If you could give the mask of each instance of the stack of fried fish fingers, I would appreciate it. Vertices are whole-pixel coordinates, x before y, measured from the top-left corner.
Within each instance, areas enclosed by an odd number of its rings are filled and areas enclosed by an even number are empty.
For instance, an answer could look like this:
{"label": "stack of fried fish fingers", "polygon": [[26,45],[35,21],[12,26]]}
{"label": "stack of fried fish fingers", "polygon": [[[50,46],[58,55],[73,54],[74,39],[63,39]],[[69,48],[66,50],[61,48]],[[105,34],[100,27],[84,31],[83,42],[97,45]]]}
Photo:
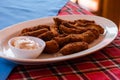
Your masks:
{"label": "stack of fried fish fingers", "polygon": [[99,25],[97,25],[94,21],[86,20],[80,20],[82,19],[71,21],[65,20],[58,18],[53,18],[54,22],[53,24],[49,25],[45,24],[47,25],[40,25],[29,28],[26,28],[21,31],[20,36],[32,36],[37,37],[42,39],[46,42],[46,46],[44,50],[44,53],[56,53],[58,52],[64,54],[62,55],[66,55],[78,52],[89,48],[88,45],[88,44],[92,43],[95,39],[99,38],[100,34],[103,34],[104,33],[104,29]]}

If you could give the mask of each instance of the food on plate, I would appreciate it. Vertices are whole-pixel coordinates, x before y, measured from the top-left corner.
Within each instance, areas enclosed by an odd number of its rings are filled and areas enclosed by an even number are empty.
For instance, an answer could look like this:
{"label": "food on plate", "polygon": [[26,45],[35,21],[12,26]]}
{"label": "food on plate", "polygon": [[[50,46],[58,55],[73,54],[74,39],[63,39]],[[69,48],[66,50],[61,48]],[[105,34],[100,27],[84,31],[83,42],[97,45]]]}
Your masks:
{"label": "food on plate", "polygon": [[86,26],[88,27],[86,28],[91,29],[95,29],[101,34],[105,33],[104,32],[104,30],[100,25],[92,24],[91,24]]}
{"label": "food on plate", "polygon": [[95,34],[91,31],[89,30],[81,34],[77,34],[71,35],[79,39],[81,39],[81,40],[86,42],[89,43],[93,42],[95,39]]}
{"label": "food on plate", "polygon": [[73,24],[76,22],[72,21],[65,20],[58,18],[53,18],[54,21],[57,26],[61,25],[64,21],[65,22]]}
{"label": "food on plate", "polygon": [[50,31],[48,31],[46,32],[39,35],[38,34],[38,38],[40,38],[44,40],[44,41],[48,41],[52,39],[54,36],[54,34]]}
{"label": "food on plate", "polygon": [[34,31],[45,28],[49,29],[49,26],[47,25],[37,25],[39,26],[29,27],[31,28],[26,28],[21,31],[21,33],[31,32]]}
{"label": "food on plate", "polygon": [[58,36],[59,34],[58,26],[54,24],[50,26],[50,30],[53,34],[54,36]]}
{"label": "food on plate", "polygon": [[23,36],[27,35],[36,37],[43,39],[46,43],[46,46],[44,50],[44,53],[63,53],[61,54],[66,55],[78,52],[89,48],[89,44],[93,42],[98,38],[99,38],[100,35],[104,33],[104,28],[99,25],[94,22],[96,21],[82,19],[74,20],[73,21],[65,20],[61,19],[56,17],[57,18],[53,18],[54,23],[52,23],[48,25],[49,24],[39,25],[34,27],[26,28],[21,31],[20,35],[25,35]]}
{"label": "food on plate", "polygon": [[89,29],[94,29],[98,30],[100,34],[103,34],[104,33],[104,29],[99,25],[94,22],[96,21],[84,20],[85,19],[81,20],[82,19],[71,21],[63,20],[59,18],[54,18],[54,20],[57,26],[63,25],[68,28],[74,28],[78,30],[78,29],[83,31],[83,32]]}
{"label": "food on plate", "polygon": [[80,20],[75,20],[75,26],[78,26],[83,27],[90,24],[95,24],[95,21],[88,20],[82,19],[78,19]]}
{"label": "food on plate", "polygon": [[74,43],[70,43],[61,48],[59,52],[63,54],[64,55],[66,55],[78,52],[82,50],[88,49],[88,43],[84,42],[72,42]]}
{"label": "food on plate", "polygon": [[[62,47],[67,44],[72,42],[83,41],[89,43],[93,42],[96,38],[95,34],[90,30],[87,31],[81,34],[70,34],[66,36],[61,37],[59,36],[54,38],[55,41],[56,39],[56,42],[60,45],[58,46]],[[97,39],[99,36],[98,34]]]}
{"label": "food on plate", "polygon": [[50,31],[48,29],[45,28],[41,29],[29,32],[25,32],[19,35],[22,36],[32,36],[36,37],[41,34],[45,32]]}
{"label": "food on plate", "polygon": [[46,46],[44,52],[47,53],[55,53],[59,51],[59,47],[58,43],[54,40],[49,40],[51,41],[46,41]]}
{"label": "food on plate", "polygon": [[59,29],[61,33],[70,34],[80,34],[86,31],[85,29],[79,29],[73,28],[69,28],[63,25],[61,25],[60,24]]}

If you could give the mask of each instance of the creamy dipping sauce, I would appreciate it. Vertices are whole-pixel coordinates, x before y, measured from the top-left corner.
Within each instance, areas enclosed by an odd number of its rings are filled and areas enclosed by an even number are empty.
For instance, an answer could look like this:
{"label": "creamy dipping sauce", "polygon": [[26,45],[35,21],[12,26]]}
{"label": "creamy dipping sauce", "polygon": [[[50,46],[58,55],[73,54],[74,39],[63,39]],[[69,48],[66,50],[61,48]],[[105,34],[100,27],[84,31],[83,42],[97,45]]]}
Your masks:
{"label": "creamy dipping sauce", "polygon": [[14,40],[13,45],[13,46],[17,48],[22,49],[32,50],[37,49],[41,47],[39,44],[34,41],[29,39],[30,38],[24,38],[26,37],[22,38],[18,38]]}

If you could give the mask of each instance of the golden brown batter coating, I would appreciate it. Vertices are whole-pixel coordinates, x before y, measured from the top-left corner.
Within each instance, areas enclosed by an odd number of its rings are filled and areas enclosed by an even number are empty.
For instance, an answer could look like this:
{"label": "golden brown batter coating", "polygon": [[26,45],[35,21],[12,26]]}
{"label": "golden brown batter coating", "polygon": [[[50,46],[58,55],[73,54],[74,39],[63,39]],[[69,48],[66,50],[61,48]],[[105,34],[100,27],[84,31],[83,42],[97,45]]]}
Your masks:
{"label": "golden brown batter coating", "polygon": [[80,19],[79,20],[75,20],[75,26],[84,27],[89,24],[95,24],[95,21],[88,20]]}
{"label": "golden brown batter coating", "polygon": [[104,29],[99,25],[95,24],[90,24],[86,26],[87,28],[91,29],[95,29],[100,33],[98,34],[103,34],[104,33]]}
{"label": "golden brown batter coating", "polygon": [[64,20],[59,18],[53,18],[54,21],[57,26],[58,26],[64,22],[71,23],[71,24],[75,24],[75,22],[73,21]]}
{"label": "golden brown batter coating", "polygon": [[[78,34],[82,33],[88,30],[89,30],[93,31],[96,36],[96,40],[98,38],[99,34],[103,34],[104,33],[104,29],[99,25],[97,25],[93,22],[91,21],[89,24],[85,23],[88,24],[83,27],[77,26],[76,26],[72,24],[65,22],[61,24],[65,25],[61,27],[60,25],[61,29],[62,27],[61,32],[64,32],[65,34],[65,32],[69,34],[69,33],[73,33]],[[93,25],[93,23],[94,23],[94,24]]]}
{"label": "golden brown batter coating", "polygon": [[71,28],[75,28],[77,30],[81,30],[79,31],[84,32],[88,30],[87,28],[78,26],[77,25],[65,22],[61,23],[66,27]]}
{"label": "golden brown batter coating", "polygon": [[46,46],[43,52],[48,53],[55,53],[59,51],[59,46],[55,40],[51,40],[46,42]]}
{"label": "golden brown batter coating", "polygon": [[67,44],[71,42],[70,37],[66,37],[68,36],[63,37],[57,36],[58,37],[54,37],[54,40],[58,43],[60,47],[62,47]]}
{"label": "golden brown batter coating", "polygon": [[54,24],[50,26],[50,30],[53,34],[54,36],[58,36],[59,34],[58,26]]}
{"label": "golden brown batter coating", "polygon": [[54,35],[51,31],[47,31],[47,32],[41,34],[37,37],[43,39],[44,41],[48,41],[52,39],[54,36]]}
{"label": "golden brown batter coating", "polygon": [[59,52],[63,54],[63,55],[67,55],[78,52],[83,50],[88,49],[88,43],[84,42],[72,42],[74,43],[70,43],[66,45],[62,48],[61,48]]}
{"label": "golden brown batter coating", "polygon": [[42,28],[44,29],[34,30],[36,31],[26,32],[19,35],[21,36],[32,36],[36,37],[41,34],[47,32],[49,30],[46,28]]}
{"label": "golden brown batter coating", "polygon": [[[61,37],[57,36],[59,37],[54,37],[54,41],[55,39],[56,41],[59,45],[61,47],[62,47],[67,44],[73,42],[84,41],[88,43],[89,43],[93,42],[96,38],[96,36],[94,34],[91,30],[89,30],[81,34],[70,34],[64,37]],[[99,37],[98,35],[97,37]]]}
{"label": "golden brown batter coating", "polygon": [[99,32],[98,30],[94,29],[90,29],[92,28],[88,29],[89,30],[94,34],[95,38],[95,39],[99,38],[100,33]]}
{"label": "golden brown batter coating", "polygon": [[88,29],[83,29],[79,30],[81,29],[69,28],[63,25],[61,25],[60,24],[59,29],[61,33],[70,34],[80,34],[86,31]]}
{"label": "golden brown batter coating", "polygon": [[49,26],[47,25],[37,25],[39,26],[29,27],[31,28],[26,28],[21,31],[21,35],[23,33],[30,32],[41,29],[45,28],[49,29]]}
{"label": "golden brown batter coating", "polygon": [[78,38],[82,38],[82,40],[88,43],[89,43],[93,42],[96,38],[93,32],[89,30],[87,31],[82,34],[78,34],[78,35],[76,33],[76,38],[78,36]]}

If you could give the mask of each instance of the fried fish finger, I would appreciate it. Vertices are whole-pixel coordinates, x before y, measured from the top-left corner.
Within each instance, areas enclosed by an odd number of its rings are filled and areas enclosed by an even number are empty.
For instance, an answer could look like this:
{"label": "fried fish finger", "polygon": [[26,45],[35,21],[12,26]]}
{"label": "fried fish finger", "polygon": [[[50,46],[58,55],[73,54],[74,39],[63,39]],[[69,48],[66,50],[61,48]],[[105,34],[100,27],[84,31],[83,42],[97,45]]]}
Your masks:
{"label": "fried fish finger", "polygon": [[53,34],[54,36],[58,36],[59,34],[58,26],[54,24],[50,26],[50,30]]}
{"label": "fried fish finger", "polygon": [[101,34],[102,34],[104,33],[104,29],[99,25],[95,24],[92,24],[85,26],[90,29],[95,29]]}
{"label": "fried fish finger", "polygon": [[[86,20],[82,20],[80,21],[76,21],[76,23],[74,25],[66,22],[61,23],[63,24],[63,25],[69,28],[74,28],[78,30],[80,30],[84,32],[90,29],[95,29],[101,34],[105,33],[104,32],[104,29],[99,25],[95,24],[95,22],[93,21]],[[80,22],[81,22],[81,23],[80,24]]]}
{"label": "fried fish finger", "polygon": [[54,37],[54,40],[58,43],[60,47],[62,47],[68,43],[72,42],[70,41],[70,37],[64,36],[65,37],[56,36],[58,37]]}
{"label": "fried fish finger", "polygon": [[46,53],[55,53],[59,51],[59,46],[55,40],[49,40],[51,41],[46,41],[46,46],[43,52]]}
{"label": "fried fish finger", "polygon": [[82,26],[78,25],[77,26],[77,22],[74,24],[69,23],[67,22],[63,22],[62,24],[67,27],[70,28],[80,29],[78,28],[83,29],[85,29],[85,26],[84,28],[82,24],[81,23]]}
{"label": "fried fish finger", "polygon": [[32,36],[36,37],[41,34],[48,31],[49,30],[45,28],[43,29],[42,29],[34,31],[23,33],[19,35],[21,36]]}
{"label": "fried fish finger", "polygon": [[31,28],[26,28],[21,31],[21,34],[28,32],[29,32],[41,29],[45,28],[49,29],[49,26],[47,25],[37,25],[39,26],[29,27]]}
{"label": "fried fish finger", "polygon": [[[59,45],[61,47],[62,47],[67,44],[73,42],[84,41],[88,43],[89,43],[93,42],[96,38],[96,37],[92,31],[89,30],[81,34],[70,34],[64,37],[61,37],[57,36],[59,37],[54,37],[54,41],[55,39],[56,41]],[[99,37],[98,35],[97,37]]]}
{"label": "fried fish finger", "polygon": [[88,43],[89,43],[93,42],[96,38],[93,32],[89,30],[83,33],[84,34],[76,35],[77,38],[77,35],[79,39],[80,38],[84,41]]}
{"label": "fried fish finger", "polygon": [[61,33],[72,34],[80,34],[86,31],[88,29],[78,29],[65,27],[64,25],[60,25],[59,28],[59,29]]}
{"label": "fried fish finger", "polygon": [[84,42],[72,42],[74,43],[70,43],[66,45],[62,48],[61,48],[59,52],[63,54],[64,55],[72,54],[83,50],[88,49],[88,43]]}
{"label": "fried fish finger", "polygon": [[[96,37],[92,31],[89,30],[81,34],[72,34],[67,36],[70,37],[72,42],[75,41],[83,41],[89,43],[93,42],[96,38]],[[99,36],[98,35],[98,37],[99,37]]]}
{"label": "fried fish finger", "polygon": [[41,34],[37,37],[43,39],[44,41],[48,41],[52,39],[54,36],[52,32],[51,31],[47,31],[47,32]]}
{"label": "fried fish finger", "polygon": [[74,24],[74,21],[62,20],[64,19],[57,18],[53,18],[54,21],[57,26],[58,26],[64,22],[65,22],[69,23]]}
{"label": "fried fish finger", "polygon": [[95,21],[90,20],[78,19],[80,20],[75,20],[75,26],[85,27],[86,25],[91,24],[95,24]]}

